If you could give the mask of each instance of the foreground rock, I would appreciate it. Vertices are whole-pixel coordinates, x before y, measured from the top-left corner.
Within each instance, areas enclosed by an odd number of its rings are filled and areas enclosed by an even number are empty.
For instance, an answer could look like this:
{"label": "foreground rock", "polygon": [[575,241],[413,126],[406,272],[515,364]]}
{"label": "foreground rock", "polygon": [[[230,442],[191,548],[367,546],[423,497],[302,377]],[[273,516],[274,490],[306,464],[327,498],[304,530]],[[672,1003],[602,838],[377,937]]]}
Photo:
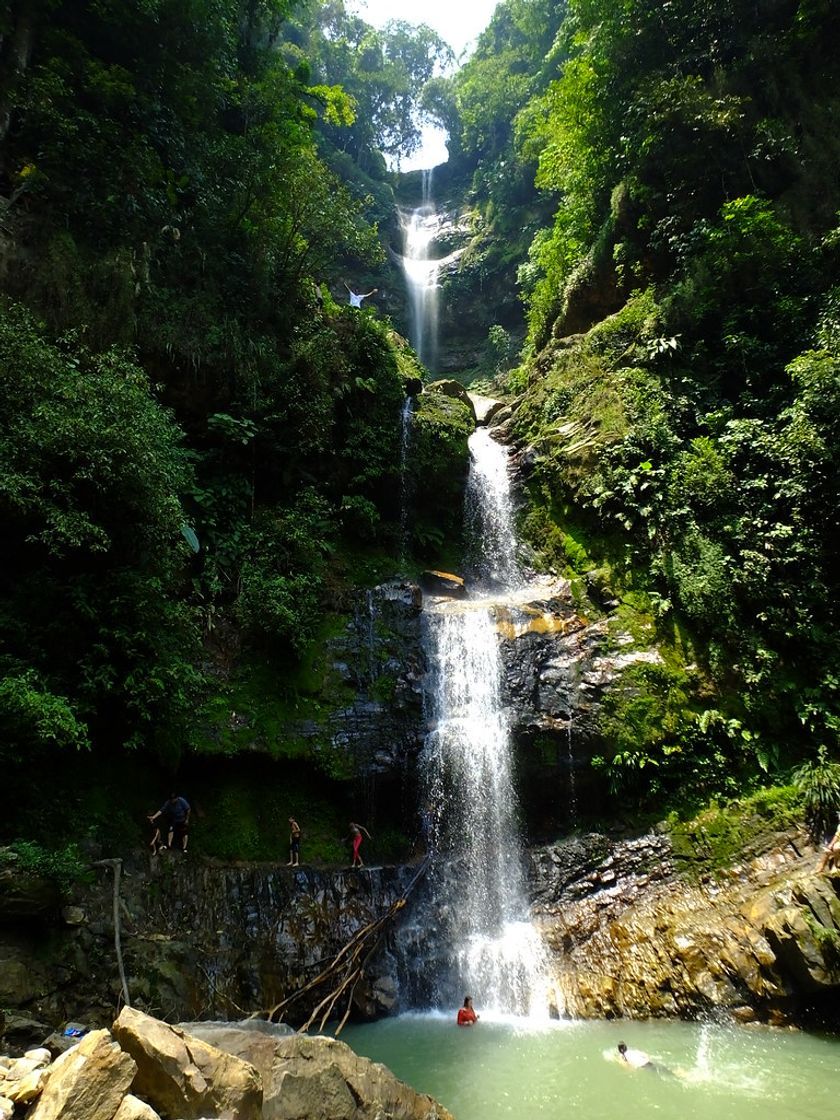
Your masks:
{"label": "foreground rock", "polygon": [[113,1120],[137,1072],[136,1063],[113,1040],[107,1030],[98,1030],[90,1033],[76,1046],[62,1054],[51,1066],[45,1076],[45,1084],[39,1099],[28,1115],[29,1120]]}
{"label": "foreground rock", "polygon": [[113,1120],[160,1120],[158,1113],[145,1102],[129,1093],[123,1100]]}
{"label": "foreground rock", "polygon": [[431,1098],[402,1083],[383,1066],[357,1056],[346,1045],[330,1038],[296,1036],[287,1028],[254,1021],[239,1025],[222,1023],[188,1024],[190,1031],[170,1026],[126,1007],[112,1028],[119,1042],[106,1029],[93,1031],[50,1064],[46,1050],[18,1059],[0,1057],[0,1120],[59,1120],[251,1120],[452,1120],[451,1115]]}
{"label": "foreground rock", "polygon": [[603,835],[586,837],[533,853],[532,877],[538,918],[556,958],[558,982],[567,1015],[585,1018],[671,1016],[691,1017],[722,1010],[744,1020],[788,1021],[806,1008],[810,999],[828,996],[840,989],[840,960],[834,948],[840,941],[840,876],[815,875],[816,857],[803,835],[781,835],[774,846],[734,867],[695,883],[677,872],[668,837],[649,836],[612,845]]}
{"label": "foreground rock", "polygon": [[358,1056],[344,1043],[330,1038],[291,1035],[284,1037],[239,1029],[223,1024],[190,1024],[190,1029],[210,1043],[254,1064],[261,1074],[264,1088],[263,1120],[452,1120],[450,1113],[430,1097],[414,1090],[399,1080],[384,1066]]}
{"label": "foreground rock", "polygon": [[131,1008],[124,1008],[113,1026],[113,1032],[123,1049],[133,1058],[137,1068],[133,1085],[134,1091],[164,1115],[189,1120],[210,1116],[235,1120],[257,1120],[262,1114],[262,1084],[258,1072],[252,1065],[179,1030]]}

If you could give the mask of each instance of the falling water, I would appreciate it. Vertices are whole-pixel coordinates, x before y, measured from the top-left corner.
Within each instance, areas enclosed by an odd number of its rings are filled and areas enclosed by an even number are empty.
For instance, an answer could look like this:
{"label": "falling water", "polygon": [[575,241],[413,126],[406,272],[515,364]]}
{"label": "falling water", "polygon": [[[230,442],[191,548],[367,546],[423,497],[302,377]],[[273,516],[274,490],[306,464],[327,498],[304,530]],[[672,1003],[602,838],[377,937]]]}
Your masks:
{"label": "falling water", "polygon": [[428,709],[431,726],[424,753],[429,802],[436,810],[439,844],[455,874],[437,876],[437,909],[449,945],[454,974],[448,982],[472,993],[487,1012],[548,1015],[545,953],[538,934],[529,920],[508,722],[500,691],[502,668],[496,622],[496,605],[520,580],[510,516],[512,508],[506,449],[479,432],[471,438],[470,501],[476,508],[482,548],[487,557],[487,569],[498,586],[493,599],[433,602],[427,605],[428,646],[431,666]]}
{"label": "falling water", "polygon": [[409,476],[407,469],[411,437],[411,428],[413,408],[413,400],[412,396],[406,396],[401,412],[400,488],[400,560],[404,561],[408,552],[408,517],[410,494]]}
{"label": "falling water", "polygon": [[508,449],[494,440],[487,428],[478,428],[470,438],[469,444],[471,460],[466,493],[466,519],[472,543],[473,565],[480,581],[511,589],[521,585],[522,577],[517,555],[517,542],[514,525],[514,512],[510,476]]}
{"label": "falling water", "polygon": [[403,250],[402,265],[408,291],[411,316],[411,341],[421,362],[429,368],[434,368],[437,358],[438,322],[438,277],[441,261],[431,256],[431,247],[440,224],[432,198],[432,170],[422,171],[422,197],[420,206],[409,212],[399,211],[403,235]]}
{"label": "falling water", "polygon": [[574,829],[577,825],[577,803],[575,769],[575,761],[573,745],[573,717],[570,711],[567,727],[568,788],[569,825]]}

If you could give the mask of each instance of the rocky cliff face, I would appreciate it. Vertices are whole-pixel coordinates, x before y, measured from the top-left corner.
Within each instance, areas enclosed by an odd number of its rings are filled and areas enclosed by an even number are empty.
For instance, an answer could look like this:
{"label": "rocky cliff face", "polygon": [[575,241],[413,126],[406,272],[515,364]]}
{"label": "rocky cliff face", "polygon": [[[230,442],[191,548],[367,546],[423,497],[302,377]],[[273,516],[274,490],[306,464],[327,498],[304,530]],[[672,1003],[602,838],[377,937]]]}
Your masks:
{"label": "rocky cliff face", "polygon": [[770,848],[721,873],[695,882],[678,872],[668,837],[656,834],[617,843],[593,834],[532,852],[532,883],[536,916],[555,955],[557,980],[566,1014],[577,1017],[695,1016],[710,1013],[730,1013],[744,1021],[757,1018],[781,1023],[818,1008],[825,997],[835,997],[840,983],[840,877],[815,874],[817,858],[802,833],[779,834]]}
{"label": "rocky cliff face", "polygon": [[332,747],[356,760],[363,770],[393,771],[401,768],[407,758],[412,758],[421,742],[422,708],[422,682],[426,667],[421,641],[421,596],[419,588],[409,581],[394,580],[357,595],[352,621],[343,636],[330,641],[333,671],[356,693],[351,703],[335,708],[330,715],[328,730]]}
{"label": "rocky cliff face", "polygon": [[[790,1021],[818,1012],[830,1018],[840,984],[840,875],[816,875],[817,857],[804,836],[793,832],[776,836],[771,846],[712,878],[689,875],[664,834],[617,841],[593,833],[529,852],[533,915],[553,953],[562,1015],[586,1018],[730,1014],[742,1020]],[[285,868],[194,866],[174,853],[148,874],[136,869],[122,879],[121,922],[128,986],[134,1005],[170,1018],[234,1018],[266,1009],[314,976],[350,937],[401,897],[416,867],[344,871],[292,871]],[[72,1018],[93,1025],[107,1023],[119,1001],[120,985],[114,950],[110,876],[104,877],[59,914],[17,912],[15,924],[0,927],[0,1006],[6,1008],[8,1038],[21,1044],[41,1039],[50,1029]],[[429,910],[421,887],[411,899],[396,938],[387,939],[356,996],[356,1014],[368,1017],[389,1013],[409,990],[422,1001],[424,972],[436,953],[435,930],[443,917]],[[312,1008],[313,999],[294,1006],[289,1021],[300,1022]],[[458,875],[443,860],[437,873]]]}
{"label": "rocky cliff face", "polygon": [[[221,866],[192,863],[176,851],[155,859],[150,869],[129,868],[122,878],[120,905],[122,941],[129,992],[134,1005],[172,1019],[234,1018],[267,1009],[317,974],[358,929],[382,915],[401,894],[414,871],[411,867],[320,871],[267,866]],[[121,996],[115,953],[110,874],[101,871],[101,879],[59,912],[18,908],[14,922],[0,925],[0,1005],[50,1028],[73,1018],[94,1025],[107,1023]],[[392,981],[375,974],[357,993],[367,1015],[383,1014],[393,1007],[397,994]],[[292,1009],[292,1022],[304,1019],[312,1007],[303,1000]]]}
{"label": "rocky cliff face", "polygon": [[530,834],[555,834],[577,826],[576,804],[588,799],[590,807],[597,803],[596,779],[590,759],[602,750],[600,715],[605,696],[624,671],[637,664],[661,664],[661,655],[653,645],[635,640],[615,618],[587,618],[574,603],[569,582],[553,577],[534,577],[495,611],[504,671],[500,686],[519,760],[521,797]]}

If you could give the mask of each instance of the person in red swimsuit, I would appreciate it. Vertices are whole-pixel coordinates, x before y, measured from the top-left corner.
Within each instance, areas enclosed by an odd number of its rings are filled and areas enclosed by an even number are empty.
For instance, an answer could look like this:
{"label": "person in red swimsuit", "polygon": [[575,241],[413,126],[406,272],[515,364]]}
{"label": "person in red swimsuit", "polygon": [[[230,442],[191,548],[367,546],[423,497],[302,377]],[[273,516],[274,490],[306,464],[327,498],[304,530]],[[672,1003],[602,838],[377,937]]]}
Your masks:
{"label": "person in red swimsuit", "polygon": [[462,1026],[472,1026],[477,1022],[479,1017],[476,1013],[473,1007],[472,996],[465,996],[463,1006],[458,1010],[457,1019],[457,1025]]}

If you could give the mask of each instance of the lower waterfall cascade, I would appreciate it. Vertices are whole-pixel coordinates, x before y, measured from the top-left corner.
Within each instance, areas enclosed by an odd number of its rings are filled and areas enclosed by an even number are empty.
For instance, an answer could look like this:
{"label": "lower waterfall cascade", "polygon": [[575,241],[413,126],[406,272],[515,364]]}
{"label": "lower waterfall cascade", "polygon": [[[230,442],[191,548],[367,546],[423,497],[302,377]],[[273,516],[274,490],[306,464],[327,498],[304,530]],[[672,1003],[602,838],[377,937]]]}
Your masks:
{"label": "lower waterfall cascade", "polygon": [[472,992],[477,1004],[490,1014],[547,1017],[558,997],[550,991],[547,953],[529,915],[508,718],[501,699],[501,673],[497,611],[504,609],[506,596],[521,588],[523,581],[516,555],[508,450],[480,427],[470,439],[470,468],[467,489],[467,520],[473,530],[476,579],[470,583],[468,599],[428,599],[424,602],[425,642],[430,669],[425,700],[429,730],[420,760],[429,846],[435,856],[430,872],[430,923],[436,930],[435,962],[427,965],[436,976],[425,977],[423,1000],[448,1005],[463,992]]}

